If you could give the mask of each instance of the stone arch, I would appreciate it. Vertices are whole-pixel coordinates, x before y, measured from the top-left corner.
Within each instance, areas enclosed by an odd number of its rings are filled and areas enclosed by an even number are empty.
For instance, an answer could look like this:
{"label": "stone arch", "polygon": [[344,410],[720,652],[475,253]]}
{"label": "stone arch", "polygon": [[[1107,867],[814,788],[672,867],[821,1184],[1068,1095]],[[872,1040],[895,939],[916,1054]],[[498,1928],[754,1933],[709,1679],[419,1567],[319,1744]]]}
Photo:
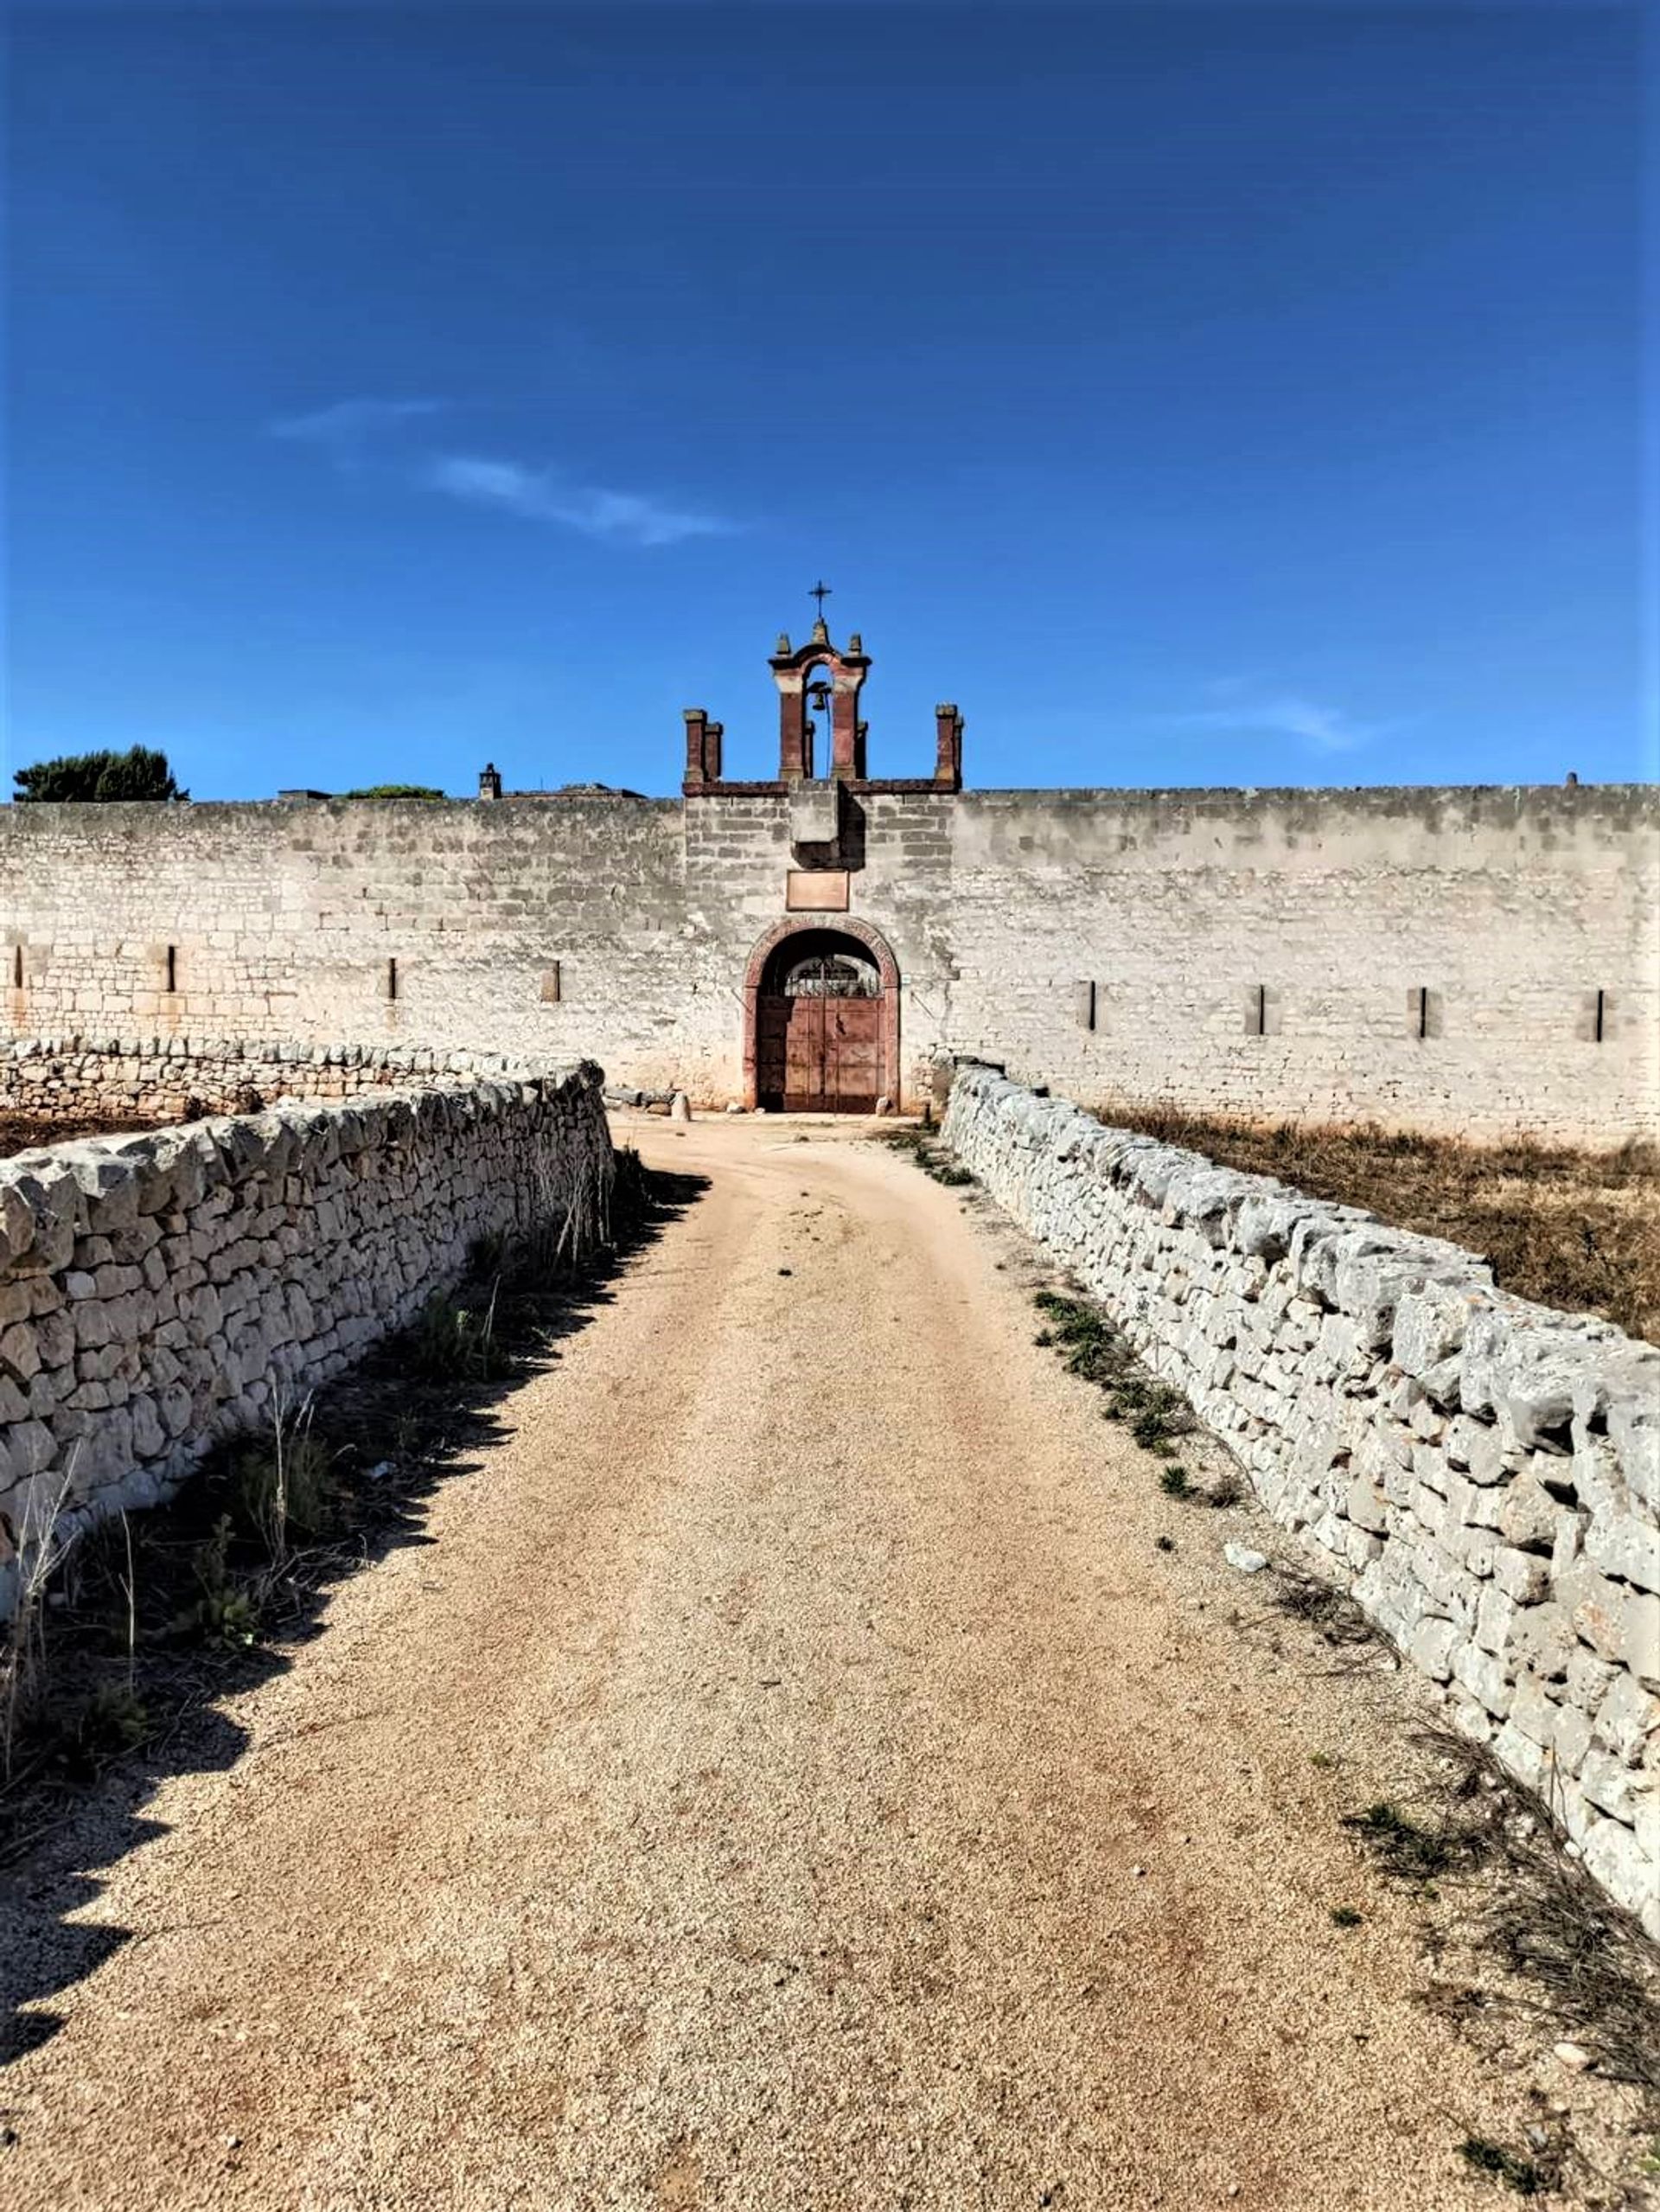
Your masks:
{"label": "stone arch", "polygon": [[880,988],[878,1006],[878,1069],[877,1090],[899,1108],[899,1012],[900,972],[893,952],[883,935],[868,923],[849,916],[805,913],[780,919],[757,939],[748,961],[744,984],[744,1104],[752,1111],[758,1106],[757,1015],[763,980],[770,957],[792,937],[806,934],[842,937],[852,941],[876,962]]}

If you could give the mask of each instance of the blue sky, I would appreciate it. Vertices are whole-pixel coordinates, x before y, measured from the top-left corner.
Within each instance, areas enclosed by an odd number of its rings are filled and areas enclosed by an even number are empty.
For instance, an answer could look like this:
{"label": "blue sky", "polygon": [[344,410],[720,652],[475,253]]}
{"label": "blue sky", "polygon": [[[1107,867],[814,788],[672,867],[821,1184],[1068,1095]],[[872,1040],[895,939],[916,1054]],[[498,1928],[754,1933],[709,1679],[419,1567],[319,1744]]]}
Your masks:
{"label": "blue sky", "polygon": [[863,631],[873,772],[928,773],[936,699],[961,705],[974,784],[1592,781],[1657,771],[1641,570],[1640,14],[1617,5],[1248,5],[632,7],[78,6],[14,10],[8,68],[9,764],[93,745],[161,745],[198,798],[408,779],[469,792],[487,756],[519,787],[592,778],[657,792],[677,788],[686,703],[725,719],[729,775],[774,772],[776,715],[765,660],[781,628],[802,636],[822,574],[834,632]]}

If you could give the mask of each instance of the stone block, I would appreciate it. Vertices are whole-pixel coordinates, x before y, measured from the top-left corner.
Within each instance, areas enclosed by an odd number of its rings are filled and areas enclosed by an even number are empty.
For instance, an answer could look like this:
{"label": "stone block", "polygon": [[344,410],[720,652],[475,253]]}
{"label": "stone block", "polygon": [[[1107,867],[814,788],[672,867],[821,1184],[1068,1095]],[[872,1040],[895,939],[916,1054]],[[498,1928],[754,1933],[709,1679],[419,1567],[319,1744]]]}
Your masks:
{"label": "stone block", "polygon": [[1471,1313],[1482,1302],[1482,1292],[1472,1285],[1428,1282],[1402,1291],[1394,1310],[1393,1347],[1395,1361],[1409,1376],[1422,1377],[1447,1361],[1462,1348]]}
{"label": "stone block", "polygon": [[1593,1742],[1592,1723],[1584,1711],[1570,1703],[1556,1705],[1551,1743],[1558,1769],[1570,1775],[1578,1774]]}
{"label": "stone block", "polygon": [[1482,1594],[1477,1608],[1474,1642],[1486,1653],[1497,1655],[1504,1652],[1509,1641],[1518,1609],[1514,1601],[1497,1587],[1490,1585]]}
{"label": "stone block", "polygon": [[1497,1729],[1492,1740],[1492,1750],[1506,1769],[1530,1790],[1543,1795],[1547,1790],[1550,1772],[1550,1755],[1546,1749],[1508,1721]]}
{"label": "stone block", "polygon": [[1533,1605],[1546,1595],[1549,1580],[1548,1563],[1536,1555],[1501,1544],[1496,1550],[1492,1571],[1495,1582],[1506,1595],[1520,1605]]}
{"label": "stone block", "polygon": [[1524,1672],[1515,1684],[1509,1718],[1510,1725],[1545,1750],[1554,1749],[1558,1717],[1562,1709],[1546,1683],[1529,1672]]}
{"label": "stone block", "polygon": [[1561,1508],[1542,1485],[1530,1475],[1520,1475],[1505,1489],[1497,1526],[1509,1543],[1515,1547],[1537,1551],[1548,1550],[1554,1545]]}
{"label": "stone block", "polygon": [[1584,1646],[1576,1644],[1566,1665],[1566,1692],[1575,1706],[1590,1714],[1597,1709],[1619,1671]]}
{"label": "stone block", "polygon": [[1452,1660],[1452,1676],[1496,1717],[1507,1714],[1512,1696],[1504,1666],[1497,1658],[1471,1641],[1464,1641],[1454,1651]]}
{"label": "stone block", "polygon": [[[1593,1515],[1584,1536],[1584,1554],[1602,1573],[1650,1592],[1660,1592],[1660,1525],[1630,1511],[1607,1517]],[[0,1339],[0,1357],[3,1357],[3,1343]]]}
{"label": "stone block", "polygon": [[1602,1818],[1591,1825],[1582,1842],[1582,1860],[1588,1872],[1620,1902],[1634,1911],[1651,1915],[1656,1903],[1656,1864],[1640,1848],[1632,1829],[1613,1818]]}
{"label": "stone block", "polygon": [[1452,1654],[1462,1640],[1462,1632],[1449,1621],[1433,1616],[1422,1620],[1410,1635],[1405,1647],[1411,1660],[1433,1679],[1446,1683],[1452,1674]]}
{"label": "stone block", "polygon": [[1526,1663],[1540,1677],[1552,1680],[1563,1677],[1576,1647],[1575,1631],[1567,1607],[1551,1601],[1519,1608],[1511,1620],[1506,1647],[1514,1664]]}
{"label": "stone block", "polygon": [[0,1368],[20,1383],[27,1383],[39,1371],[42,1363],[35,1327],[29,1322],[19,1320],[0,1333]]}
{"label": "stone block", "polygon": [[1632,1766],[1650,1758],[1660,1764],[1660,1700],[1640,1686],[1632,1674],[1622,1672],[1612,1676],[1596,1710],[1593,1726],[1595,1736],[1618,1760]]}

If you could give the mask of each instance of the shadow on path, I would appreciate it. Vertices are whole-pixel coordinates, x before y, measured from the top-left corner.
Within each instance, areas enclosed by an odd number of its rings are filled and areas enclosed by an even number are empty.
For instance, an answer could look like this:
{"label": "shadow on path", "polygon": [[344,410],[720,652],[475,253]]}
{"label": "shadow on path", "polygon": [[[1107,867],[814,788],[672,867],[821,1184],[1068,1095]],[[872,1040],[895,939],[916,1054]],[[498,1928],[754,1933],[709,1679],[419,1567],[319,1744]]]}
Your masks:
{"label": "shadow on path", "polygon": [[406,1544],[430,1544],[425,1505],[440,1484],[479,1468],[480,1455],[504,1436],[503,1402],[558,1359],[559,1342],[584,1328],[618,1296],[618,1279],[709,1187],[704,1176],[645,1170],[640,1199],[614,1243],[552,1283],[501,1285],[497,1332],[513,1358],[508,1375],[490,1382],[424,1381],[411,1375],[407,1339],[389,1339],[314,1400],[313,1431],[327,1442],[345,1485],[345,1539],[294,1557],[290,1571],[273,1583],[267,1643],[240,1649],[181,1648],[177,1610],[200,1590],[192,1563],[226,1502],[226,1454],[216,1454],[171,1505],[132,1519],[139,1603],[137,1650],[129,1657],[124,1573],[128,1563],[119,1521],[85,1542],[93,1564],[72,1556],[73,1602],[48,1611],[54,1699],[83,1706],[113,1687],[133,1693],[146,1715],[143,1748],[111,1762],[83,1741],[49,1743],[0,1795],[0,2066],[49,2041],[64,2022],[57,2011],[20,2010],[73,1986],[134,1937],[131,1929],[71,1921],[103,1892],[99,1873],[168,1829],[144,1809],[169,1776],[233,1768],[248,1745],[247,1732],[213,1702],[287,1671],[294,1648],[323,1633],[323,1604],[341,1581]]}

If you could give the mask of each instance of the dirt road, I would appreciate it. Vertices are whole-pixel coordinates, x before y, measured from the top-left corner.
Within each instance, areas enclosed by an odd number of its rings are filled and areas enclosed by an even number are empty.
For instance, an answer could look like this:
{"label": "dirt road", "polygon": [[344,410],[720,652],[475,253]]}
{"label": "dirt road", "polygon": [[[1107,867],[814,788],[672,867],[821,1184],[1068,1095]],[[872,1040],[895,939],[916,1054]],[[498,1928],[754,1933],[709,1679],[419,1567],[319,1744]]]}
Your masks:
{"label": "dirt road", "polygon": [[427,1545],[397,1551],[338,1591],[325,1633],[235,1708],[251,1745],[227,1770],[176,1777],[152,1800],[153,1838],[90,1883],[80,1923],[112,1931],[104,1962],[43,2006],[63,2024],[0,2080],[14,2142],[0,2158],[9,2202],[81,2212],[205,2207],[322,2212],[587,2208],[1441,2207],[1496,2202],[1455,2154],[1466,2133],[1516,2138],[1523,2096],[1412,1997],[1423,1975],[1410,1909],[1360,1864],[1336,1817],[1370,1792],[1379,1697],[1412,1707],[1399,1677],[1357,1691],[1229,1615],[1261,1603],[1217,1554],[1243,1521],[1161,1498],[1152,1464],[1034,1342],[1020,1248],[885,1148],[786,1125],[640,1123],[648,1158],[711,1178],[707,1192],[629,1267],[615,1301],[508,1401],[508,1440],[436,1497]]}

